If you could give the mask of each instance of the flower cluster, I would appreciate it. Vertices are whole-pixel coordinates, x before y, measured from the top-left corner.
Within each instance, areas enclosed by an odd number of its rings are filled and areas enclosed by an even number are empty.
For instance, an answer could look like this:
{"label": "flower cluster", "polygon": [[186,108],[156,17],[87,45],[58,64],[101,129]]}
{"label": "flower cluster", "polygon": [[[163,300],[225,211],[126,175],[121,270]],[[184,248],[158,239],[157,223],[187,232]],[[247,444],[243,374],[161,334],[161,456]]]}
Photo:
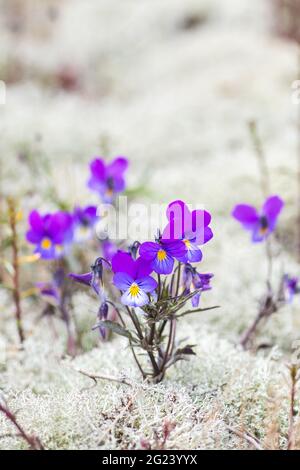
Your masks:
{"label": "flower cluster", "polygon": [[[94,229],[98,219],[96,206],[91,206],[83,207],[76,206],[72,213],[60,211],[43,215],[36,210],[32,211],[29,216],[28,222],[30,227],[26,235],[27,241],[35,246],[35,252],[43,259],[49,260],[60,258],[66,254],[72,243],[84,243],[93,238]],[[116,194],[125,189],[125,183],[124,174],[129,162],[123,157],[117,157],[110,164],[105,164],[103,159],[97,158],[91,162],[90,167],[91,176],[88,181],[88,187],[97,192],[103,202],[111,202],[114,198]],[[110,258],[115,251],[114,245],[107,240],[103,244],[103,248]],[[109,250],[111,255],[108,254]]]}
{"label": "flower cluster", "polygon": [[[184,310],[186,303],[191,300],[193,308],[198,307],[201,294],[211,288],[210,281],[213,275],[200,273],[193,264],[202,260],[203,255],[200,247],[209,241],[214,236],[210,227],[211,215],[203,210],[190,211],[187,205],[181,201],[174,201],[167,208],[168,223],[154,240],[141,243],[137,241],[130,246],[127,251],[117,251],[111,258],[112,281],[115,291],[107,295],[108,288],[104,281],[104,267],[108,267],[109,261],[102,258],[96,260],[90,272],[80,275],[71,273],[70,277],[74,280],[90,287],[99,299],[98,323],[95,328],[99,328],[102,333],[108,329],[128,338],[135,359],[144,378],[149,377],[158,382],[163,378],[168,367],[190,354],[194,354],[191,346],[176,349],[175,325],[178,318],[192,312],[206,309]],[[143,349],[148,356],[152,369],[151,373],[145,371],[134,351],[138,347]],[[108,320],[109,313],[112,309],[117,312],[118,322]],[[124,313],[133,324],[134,330],[129,330],[123,318]],[[170,325],[168,333],[164,330]]]}

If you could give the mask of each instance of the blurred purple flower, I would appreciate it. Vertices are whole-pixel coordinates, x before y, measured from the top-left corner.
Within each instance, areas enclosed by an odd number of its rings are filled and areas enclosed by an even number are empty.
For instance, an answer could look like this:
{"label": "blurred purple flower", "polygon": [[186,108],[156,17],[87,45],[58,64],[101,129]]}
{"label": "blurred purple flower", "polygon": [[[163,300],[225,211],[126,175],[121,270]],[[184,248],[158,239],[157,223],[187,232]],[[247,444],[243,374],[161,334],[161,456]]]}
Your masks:
{"label": "blurred purple flower", "polygon": [[185,244],[186,250],[182,257],[176,258],[180,261],[185,263],[190,262],[199,262],[202,258],[202,252],[198,246],[208,242],[213,237],[213,233],[209,225],[211,221],[211,216],[206,210],[195,210],[191,212],[186,204],[180,200],[176,200],[169,204],[167,211],[167,216],[169,221],[162,234],[163,239],[170,240],[182,240]]}
{"label": "blurred purple flower", "polygon": [[232,213],[232,216],[241,223],[244,228],[252,233],[252,242],[260,242],[264,240],[275,230],[278,218],[284,206],[284,203],[280,197],[275,195],[267,198],[261,210],[257,211],[255,207],[245,204],[240,204],[235,207]]}
{"label": "blurred purple flower", "polygon": [[299,277],[290,277],[290,276],[286,274],[284,277],[284,288],[286,293],[287,293],[289,303],[290,302],[292,302],[295,295],[299,293],[300,293]]}
{"label": "blurred purple flower", "polygon": [[64,254],[64,250],[67,245],[71,243],[73,235],[72,228],[73,219],[71,215],[65,212],[59,212],[42,216],[35,210],[30,213],[28,221],[29,221],[30,228],[27,232],[26,237],[28,241],[36,246],[35,253],[39,253],[42,259],[55,259],[60,257]]}
{"label": "blurred purple flower", "polygon": [[93,236],[93,230],[98,218],[97,215],[97,208],[94,206],[90,206],[83,208],[79,207],[75,207],[73,217],[74,241],[79,243],[84,242],[90,240]]}
{"label": "blurred purple flower", "polygon": [[149,275],[153,270],[150,265],[151,264],[140,257],[136,260],[133,260],[130,254],[125,252],[120,251],[112,258],[112,268],[115,274],[113,280],[114,285],[123,292],[121,299],[121,301],[124,305],[136,307],[141,307],[149,303],[148,293],[152,293],[157,287],[157,282]]}
{"label": "blurred purple flower", "polygon": [[176,240],[172,241],[160,239],[159,241],[155,242],[146,242],[142,243],[139,249],[139,253],[141,258],[151,263],[151,266],[154,271],[159,274],[170,274],[173,270],[174,262],[174,258],[178,260],[183,259],[187,251],[186,245],[182,242],[184,241]]}
{"label": "blurred purple flower", "polygon": [[102,158],[96,158],[91,162],[90,167],[91,176],[88,182],[88,187],[99,194],[103,202],[112,202],[116,193],[122,192],[125,188],[125,183],[124,174],[128,166],[128,160],[123,157],[116,157],[110,164],[106,164]]}
{"label": "blurred purple flower", "polygon": [[[195,291],[195,295],[192,297],[191,302],[193,307],[198,307],[200,299],[202,292],[206,291],[211,289],[210,281],[213,276],[212,273],[201,274],[197,272],[196,268],[187,263],[184,268],[183,275],[183,283],[185,290],[185,294],[189,294]],[[197,292],[200,288],[201,292]]]}

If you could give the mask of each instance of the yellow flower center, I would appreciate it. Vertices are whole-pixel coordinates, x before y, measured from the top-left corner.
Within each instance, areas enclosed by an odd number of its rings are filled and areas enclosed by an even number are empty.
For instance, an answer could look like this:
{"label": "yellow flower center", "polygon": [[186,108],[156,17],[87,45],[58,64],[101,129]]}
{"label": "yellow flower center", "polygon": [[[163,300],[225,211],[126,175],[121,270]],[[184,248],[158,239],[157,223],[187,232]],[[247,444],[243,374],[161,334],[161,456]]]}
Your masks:
{"label": "yellow flower center", "polygon": [[130,286],[129,291],[130,295],[134,297],[135,297],[139,294],[140,290],[139,286],[135,283],[134,283]]}
{"label": "yellow flower center", "polygon": [[159,261],[162,261],[166,259],[167,255],[166,251],[162,249],[160,249],[157,253],[157,257]]}
{"label": "yellow flower center", "polygon": [[105,195],[108,197],[112,197],[113,195],[113,190],[109,188],[105,191]]}
{"label": "yellow flower center", "polygon": [[188,250],[189,249],[191,248],[191,244],[190,240],[186,239],[182,241],[185,243],[185,244]]}
{"label": "yellow flower center", "polygon": [[50,239],[48,238],[44,238],[41,243],[42,248],[46,250],[50,248],[52,245],[52,243]]}

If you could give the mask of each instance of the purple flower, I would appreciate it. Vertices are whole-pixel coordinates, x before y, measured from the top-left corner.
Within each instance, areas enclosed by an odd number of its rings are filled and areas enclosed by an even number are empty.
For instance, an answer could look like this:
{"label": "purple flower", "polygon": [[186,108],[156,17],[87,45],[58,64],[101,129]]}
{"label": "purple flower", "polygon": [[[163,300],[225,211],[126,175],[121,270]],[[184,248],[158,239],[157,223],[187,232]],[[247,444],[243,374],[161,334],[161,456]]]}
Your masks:
{"label": "purple flower", "polygon": [[[191,301],[193,307],[198,307],[201,295],[203,291],[211,290],[210,281],[214,274],[209,273],[205,274],[201,274],[197,272],[196,268],[187,263],[184,268],[183,277],[183,282],[185,290],[185,294],[189,294],[195,291],[195,295],[192,297]],[[198,290],[201,289],[201,291]]]}
{"label": "purple flower", "polygon": [[287,294],[289,303],[290,302],[292,302],[295,295],[299,293],[300,293],[299,278],[297,277],[290,277],[290,276],[286,274],[284,277],[284,288]]}
{"label": "purple flower", "polygon": [[62,298],[62,294],[61,290],[64,282],[65,277],[65,273],[63,269],[60,268],[55,271],[53,275],[53,278],[51,282],[40,282],[36,284],[36,286],[39,290],[42,296],[54,299],[55,304],[58,305],[61,303]]}
{"label": "purple flower", "polygon": [[186,249],[184,255],[180,258],[178,260],[185,263],[190,262],[199,262],[202,258],[202,252],[198,246],[206,243],[213,237],[213,233],[209,225],[211,221],[211,216],[206,210],[195,210],[191,212],[186,204],[180,200],[176,200],[169,204],[167,211],[167,216],[169,221],[163,232],[162,238],[172,240],[181,240],[185,243]]}
{"label": "purple flower", "polygon": [[142,259],[146,260],[151,263],[151,266],[154,271],[159,274],[170,274],[173,270],[174,262],[174,258],[180,260],[184,258],[187,250],[186,245],[182,241],[178,240],[171,241],[161,239],[156,242],[146,242],[142,243],[139,249],[139,253]]}
{"label": "purple flower", "polygon": [[112,268],[115,274],[113,280],[114,285],[123,292],[121,299],[121,301],[124,305],[136,307],[141,307],[149,303],[149,298],[147,294],[152,293],[157,287],[157,283],[149,274],[153,271],[149,263],[140,257],[136,260],[133,260],[129,253],[119,251],[112,259]]}
{"label": "purple flower", "polygon": [[264,240],[275,230],[278,217],[284,205],[284,203],[279,196],[270,196],[265,202],[262,208],[259,212],[253,206],[245,204],[240,204],[235,207],[232,213],[232,216],[241,223],[244,228],[252,233],[252,242],[260,242]]}
{"label": "purple flower", "polygon": [[128,160],[123,157],[116,157],[110,164],[106,164],[102,158],[97,158],[92,161],[90,165],[91,176],[88,182],[88,187],[99,194],[103,202],[111,202],[113,199],[116,193],[122,192],[125,188],[125,183],[124,174],[128,166]]}
{"label": "purple flower", "polygon": [[81,274],[70,273],[69,276],[71,278],[75,281],[81,284],[91,287],[98,296],[102,297],[102,291],[101,287],[103,283],[102,276],[103,278],[103,264],[105,263],[110,266],[108,262],[104,259],[100,257],[96,259],[95,263],[91,267],[91,271],[87,273]]}
{"label": "purple flower", "polygon": [[75,207],[73,217],[74,241],[79,243],[84,242],[91,239],[93,235],[93,230],[95,225],[97,221],[97,208],[94,206],[89,206],[84,208]]}
{"label": "purple flower", "polygon": [[29,222],[30,228],[26,235],[27,240],[36,246],[35,253],[39,253],[42,259],[53,259],[61,257],[64,253],[64,249],[72,240],[72,226],[73,220],[70,214],[63,212],[59,212],[52,214],[47,214],[43,216],[38,213],[35,209],[29,216]]}

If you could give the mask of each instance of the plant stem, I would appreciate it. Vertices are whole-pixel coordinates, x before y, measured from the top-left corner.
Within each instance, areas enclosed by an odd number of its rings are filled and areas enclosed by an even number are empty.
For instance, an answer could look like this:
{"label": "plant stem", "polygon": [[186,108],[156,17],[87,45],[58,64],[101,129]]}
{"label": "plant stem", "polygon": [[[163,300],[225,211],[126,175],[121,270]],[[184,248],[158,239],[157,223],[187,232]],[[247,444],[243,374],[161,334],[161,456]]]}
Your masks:
{"label": "plant stem", "polygon": [[290,368],[291,383],[290,398],[290,403],[289,422],[288,437],[288,441],[287,450],[292,450],[294,447],[294,427],[295,405],[296,386],[297,382],[297,375],[298,369],[296,365],[292,365]]}
{"label": "plant stem", "polygon": [[29,446],[31,450],[44,450],[44,447],[38,437],[27,434],[23,428],[18,422],[15,415],[11,412],[7,406],[0,403],[0,412],[2,412],[6,417],[14,426],[18,431],[18,435],[26,441]]}
{"label": "plant stem", "polygon": [[15,306],[15,314],[17,327],[19,338],[22,344],[24,340],[24,333],[22,323],[21,297],[20,288],[19,263],[18,258],[19,260],[18,234],[17,233],[17,216],[15,206],[15,201],[12,199],[8,199],[8,203],[9,221],[10,226],[12,235],[12,251],[13,259],[12,263],[13,267],[13,295]]}

